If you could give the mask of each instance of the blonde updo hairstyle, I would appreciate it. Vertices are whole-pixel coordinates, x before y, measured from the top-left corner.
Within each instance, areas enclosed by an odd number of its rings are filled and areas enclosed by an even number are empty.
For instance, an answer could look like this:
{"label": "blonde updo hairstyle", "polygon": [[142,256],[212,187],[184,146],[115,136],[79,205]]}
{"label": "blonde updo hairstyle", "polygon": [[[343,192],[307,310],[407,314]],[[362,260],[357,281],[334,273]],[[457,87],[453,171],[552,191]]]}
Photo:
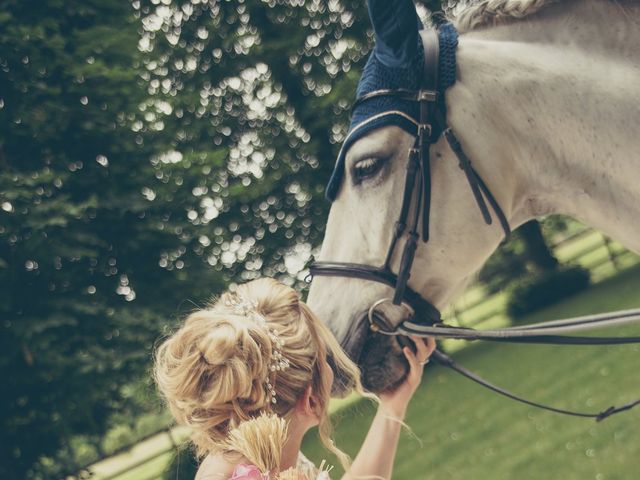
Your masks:
{"label": "blonde updo hairstyle", "polygon": [[[226,292],[204,309],[191,313],[180,328],[159,346],[155,360],[155,381],[178,423],[191,427],[193,442],[200,457],[210,453],[237,453],[247,458],[264,472],[278,470],[281,450],[285,440],[287,422],[298,400],[310,384],[319,409],[319,436],[324,445],[337,456],[346,472],[350,464],[349,457],[336,447],[331,437],[331,426],[327,410],[332,386],[326,384],[328,357],[337,371],[335,377],[347,382],[346,388],[355,390],[366,396],[372,397],[363,391],[358,368],[344,353],[331,333],[299,298],[295,290],[272,279],[263,278],[238,286],[235,292]],[[281,371],[271,371],[274,346],[268,330],[275,330],[283,343],[279,350],[290,366]],[[232,306],[240,300],[252,304],[252,313],[257,313],[266,321],[265,325]],[[274,386],[277,402],[272,404],[266,380]]]}

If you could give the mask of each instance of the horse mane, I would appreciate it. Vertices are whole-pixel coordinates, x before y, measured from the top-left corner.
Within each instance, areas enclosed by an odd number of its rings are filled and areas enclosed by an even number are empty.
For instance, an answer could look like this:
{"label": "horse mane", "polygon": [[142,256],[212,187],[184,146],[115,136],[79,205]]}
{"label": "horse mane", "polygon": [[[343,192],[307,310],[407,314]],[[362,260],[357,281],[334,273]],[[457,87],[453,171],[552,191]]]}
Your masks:
{"label": "horse mane", "polygon": [[475,1],[471,0],[465,1],[464,0],[450,11],[453,22],[460,33],[466,32],[480,28],[502,24],[521,19],[537,12],[548,5],[556,2],[559,0],[483,0]]}

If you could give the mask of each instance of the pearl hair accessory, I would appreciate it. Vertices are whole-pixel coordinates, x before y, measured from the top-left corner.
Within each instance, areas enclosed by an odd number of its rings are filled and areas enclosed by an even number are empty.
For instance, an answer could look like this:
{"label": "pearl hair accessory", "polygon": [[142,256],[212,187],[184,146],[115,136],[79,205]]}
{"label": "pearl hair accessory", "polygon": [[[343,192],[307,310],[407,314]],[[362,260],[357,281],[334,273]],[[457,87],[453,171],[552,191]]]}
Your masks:
{"label": "pearl hair accessory", "polygon": [[[275,329],[271,328],[267,325],[266,319],[257,311],[257,304],[234,293],[225,300],[224,305],[232,310],[234,314],[246,317],[266,330],[271,341],[272,351],[272,357],[269,366],[269,374],[284,370],[290,366],[289,360],[283,356],[282,351],[284,343]],[[271,380],[267,377],[265,384],[272,404],[277,404],[276,392]]]}

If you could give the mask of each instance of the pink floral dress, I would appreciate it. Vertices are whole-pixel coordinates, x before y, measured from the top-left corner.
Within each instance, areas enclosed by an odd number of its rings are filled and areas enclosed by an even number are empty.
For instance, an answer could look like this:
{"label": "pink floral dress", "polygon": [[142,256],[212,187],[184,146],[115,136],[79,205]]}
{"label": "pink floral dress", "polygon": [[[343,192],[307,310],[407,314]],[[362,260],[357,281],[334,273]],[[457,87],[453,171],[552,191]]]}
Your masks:
{"label": "pink floral dress", "polygon": [[[328,473],[330,469],[319,469],[299,451],[299,454],[296,468],[296,472],[299,478],[307,480],[331,480]],[[235,467],[229,480],[271,480],[268,474],[262,474],[256,465],[248,464],[240,464]]]}

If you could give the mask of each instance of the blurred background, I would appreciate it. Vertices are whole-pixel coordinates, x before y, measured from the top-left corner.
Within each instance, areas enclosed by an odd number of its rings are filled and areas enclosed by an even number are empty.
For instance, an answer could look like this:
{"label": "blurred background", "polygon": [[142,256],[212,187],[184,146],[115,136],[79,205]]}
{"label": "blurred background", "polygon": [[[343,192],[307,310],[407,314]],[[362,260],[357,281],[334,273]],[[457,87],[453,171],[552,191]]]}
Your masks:
{"label": "blurred background", "polygon": [[[373,43],[364,0],[4,0],[0,5],[0,392],[0,479],[94,478],[103,480],[192,478],[195,462],[184,441],[189,433],[174,426],[156,395],[149,375],[153,347],[183,316],[231,284],[268,274],[304,291],[305,264],[321,242],[328,206],[322,193],[345,132],[359,74]],[[598,425],[583,420],[563,419],[502,400],[437,368],[430,369],[407,420],[415,432],[402,440],[395,478],[581,478],[634,478],[640,443],[632,427],[640,418],[634,411]],[[640,306],[638,257],[596,232],[568,218],[550,217],[523,225],[488,262],[476,282],[446,314],[450,323],[483,327]],[[488,376],[523,394],[564,407],[595,410],[639,396],[637,347],[572,348],[471,346],[449,343],[445,347]],[[338,445],[355,454],[373,410],[369,405],[354,401],[335,405]],[[314,460],[329,458],[311,435],[304,448]],[[438,0],[418,4],[422,16],[441,7]]]}

